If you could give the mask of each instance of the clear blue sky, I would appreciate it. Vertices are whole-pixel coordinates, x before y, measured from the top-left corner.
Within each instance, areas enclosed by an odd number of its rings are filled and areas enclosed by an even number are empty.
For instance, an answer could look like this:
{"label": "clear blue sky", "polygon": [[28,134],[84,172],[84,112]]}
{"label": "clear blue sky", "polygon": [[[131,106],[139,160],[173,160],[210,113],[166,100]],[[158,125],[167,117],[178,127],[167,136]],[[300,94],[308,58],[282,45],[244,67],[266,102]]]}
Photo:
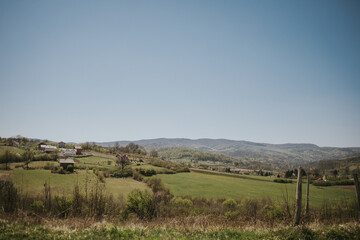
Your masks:
{"label": "clear blue sky", "polygon": [[0,0],[0,136],[9,137],[19,134],[30,137],[79,142],[94,141],[132,140],[163,137],[210,138],[223,138],[273,143],[290,143],[307,142],[325,146],[360,146],[360,1],[290,1],[281,0],[267,1],[174,1],[170,0],[158,1],[52,1]]}

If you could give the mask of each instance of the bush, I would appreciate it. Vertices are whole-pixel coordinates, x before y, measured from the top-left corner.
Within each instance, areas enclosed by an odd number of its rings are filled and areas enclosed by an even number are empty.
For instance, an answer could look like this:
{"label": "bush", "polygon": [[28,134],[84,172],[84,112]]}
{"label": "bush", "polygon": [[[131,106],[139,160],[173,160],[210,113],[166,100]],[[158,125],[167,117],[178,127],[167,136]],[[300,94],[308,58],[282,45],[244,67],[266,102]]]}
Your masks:
{"label": "bush", "polygon": [[18,195],[17,190],[11,181],[6,181],[0,180],[0,209],[2,209],[6,212],[11,212],[15,211],[17,207],[17,203],[19,198]]}
{"label": "bush", "polygon": [[225,218],[229,219],[230,220],[234,220],[240,216],[240,211],[236,210],[238,211],[227,211],[225,214]]}
{"label": "bush", "polygon": [[135,213],[139,218],[144,219],[150,219],[154,217],[155,211],[155,203],[152,196],[148,191],[144,191],[134,190],[128,195],[127,206],[126,205],[127,210],[131,213]]}
{"label": "bush", "polygon": [[163,184],[160,178],[154,177],[155,178],[150,178],[146,181],[147,185],[151,188],[154,193],[158,192],[159,191],[167,191],[167,190]]}
{"label": "bush", "polygon": [[312,183],[315,186],[326,186],[343,185],[354,185],[354,181],[352,180],[345,179],[343,180],[329,181],[325,181],[317,180]]}
{"label": "bush", "polygon": [[53,170],[54,168],[54,164],[52,163],[47,162],[44,167],[44,169],[49,170]]}
{"label": "bush", "polygon": [[134,171],[133,174],[133,179],[138,181],[142,181],[143,179],[143,178],[139,172],[138,171]]}
{"label": "bush", "polygon": [[155,170],[153,169],[149,169],[135,168],[137,169],[135,170],[144,176],[149,176],[149,177],[157,174]]}
{"label": "bush", "polygon": [[66,198],[68,197],[65,196],[55,196],[54,201],[54,209],[56,213],[57,213],[59,217],[67,217],[70,212],[72,204],[72,201]]}
{"label": "bush", "polygon": [[193,206],[193,202],[189,199],[178,197],[173,197],[170,202],[172,210],[173,210],[173,214],[178,215],[185,215],[189,214],[190,211]]}
{"label": "bush", "polygon": [[265,205],[261,211],[262,214],[266,220],[271,220],[283,218],[285,215],[284,211],[279,207],[272,205]]}
{"label": "bush", "polygon": [[68,165],[66,170],[69,172],[73,172],[74,168],[74,166],[72,165]]}
{"label": "bush", "polygon": [[273,182],[280,183],[292,183],[293,181],[289,179],[285,179],[277,178],[279,179],[274,179]]}
{"label": "bush", "polygon": [[41,201],[35,201],[30,205],[30,209],[35,212],[38,213],[43,213],[45,211],[45,207],[43,202]]}
{"label": "bush", "polygon": [[229,200],[226,200],[222,203],[224,207],[228,210],[232,210],[235,209],[237,204],[235,200],[231,199],[227,199]]}
{"label": "bush", "polygon": [[128,177],[132,177],[133,173],[132,169],[129,167],[125,167],[124,170],[118,169],[114,170],[112,174],[112,177],[121,178]]}

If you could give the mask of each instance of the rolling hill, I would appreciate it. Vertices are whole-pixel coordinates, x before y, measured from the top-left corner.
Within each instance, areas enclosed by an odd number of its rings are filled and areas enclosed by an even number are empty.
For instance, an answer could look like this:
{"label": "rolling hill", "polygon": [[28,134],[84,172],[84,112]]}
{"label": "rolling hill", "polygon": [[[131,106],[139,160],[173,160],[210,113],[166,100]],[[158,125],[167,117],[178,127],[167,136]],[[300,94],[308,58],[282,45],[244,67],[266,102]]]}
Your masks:
{"label": "rolling hill", "polygon": [[[223,139],[197,139],[195,140],[183,138],[160,138],[158,139],[153,139],[133,141],[133,142],[142,146],[148,151],[152,149],[160,150],[166,148],[187,148],[199,151],[224,155],[228,156],[235,160],[243,162],[257,162],[269,165],[273,168],[287,168],[299,165],[303,165],[311,162],[315,162],[326,159],[328,160],[348,157],[360,155],[360,147],[347,148],[327,147],[320,147],[316,145],[307,143],[303,144],[278,144],[258,143],[246,141],[242,141]],[[115,142],[102,142],[97,144],[104,146],[113,146]],[[118,141],[121,146],[125,146],[132,141]]]}

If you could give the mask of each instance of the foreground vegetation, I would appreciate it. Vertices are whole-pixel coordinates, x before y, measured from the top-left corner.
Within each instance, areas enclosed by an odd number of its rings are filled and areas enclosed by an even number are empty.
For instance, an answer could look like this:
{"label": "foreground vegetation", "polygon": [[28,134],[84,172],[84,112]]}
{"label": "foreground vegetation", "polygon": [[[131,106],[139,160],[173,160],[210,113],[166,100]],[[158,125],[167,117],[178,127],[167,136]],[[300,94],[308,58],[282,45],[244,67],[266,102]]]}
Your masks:
{"label": "foreground vegetation", "polygon": [[312,239],[327,240],[329,239],[354,240],[360,239],[360,228],[359,224],[336,225],[330,226],[309,226],[293,228],[291,227],[285,227],[274,229],[247,230],[245,229],[197,229],[178,229],[153,227],[144,225],[126,226],[117,226],[113,224],[102,224],[84,229],[72,229],[65,225],[55,226],[46,226],[33,224],[13,223],[2,221],[0,224],[0,239],[68,239],[192,239],[196,240],[201,239]]}

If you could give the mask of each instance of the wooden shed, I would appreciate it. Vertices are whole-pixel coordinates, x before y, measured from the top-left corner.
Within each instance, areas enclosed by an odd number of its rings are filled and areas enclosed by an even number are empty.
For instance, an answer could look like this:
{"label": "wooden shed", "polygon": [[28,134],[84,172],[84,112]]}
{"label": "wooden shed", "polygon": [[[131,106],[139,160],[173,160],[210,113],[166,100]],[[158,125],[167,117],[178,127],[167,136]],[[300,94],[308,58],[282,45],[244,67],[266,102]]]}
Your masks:
{"label": "wooden shed", "polygon": [[74,167],[75,162],[74,161],[74,160],[69,158],[67,159],[61,159],[59,160],[60,166],[61,167],[66,170],[69,165],[72,165]]}

